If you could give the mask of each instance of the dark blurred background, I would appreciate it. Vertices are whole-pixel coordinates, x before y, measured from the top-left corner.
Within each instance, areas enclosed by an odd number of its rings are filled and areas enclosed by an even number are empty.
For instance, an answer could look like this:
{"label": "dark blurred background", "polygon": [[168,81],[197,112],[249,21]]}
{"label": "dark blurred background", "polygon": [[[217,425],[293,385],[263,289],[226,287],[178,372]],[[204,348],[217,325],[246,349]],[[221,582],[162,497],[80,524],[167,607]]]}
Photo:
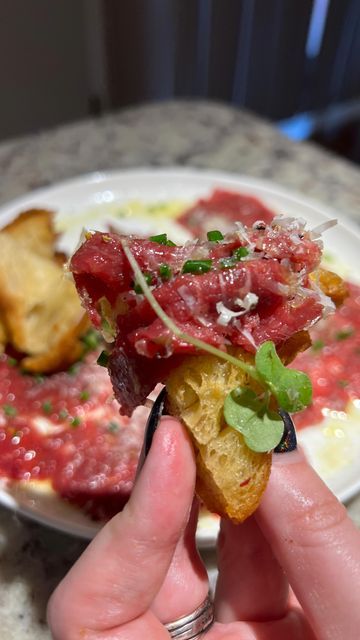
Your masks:
{"label": "dark blurred background", "polygon": [[96,116],[129,105],[175,98],[200,98],[222,101],[246,108],[270,120],[294,140],[311,139],[360,164],[360,0],[51,0],[0,0],[0,139],[21,135],[91,115]]}

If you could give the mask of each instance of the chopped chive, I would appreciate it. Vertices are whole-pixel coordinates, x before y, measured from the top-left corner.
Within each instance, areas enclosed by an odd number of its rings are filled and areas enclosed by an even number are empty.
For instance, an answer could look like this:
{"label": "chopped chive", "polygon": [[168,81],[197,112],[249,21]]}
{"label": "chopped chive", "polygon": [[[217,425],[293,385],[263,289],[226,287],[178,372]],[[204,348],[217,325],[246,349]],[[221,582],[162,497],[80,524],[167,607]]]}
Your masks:
{"label": "chopped chive", "polygon": [[17,414],[17,410],[14,406],[6,404],[4,404],[2,408],[5,415],[5,416],[10,417],[15,417]]}
{"label": "chopped chive", "polygon": [[88,390],[84,390],[80,392],[79,397],[81,402],[86,402],[90,397],[90,392]]}
{"label": "chopped chive", "polygon": [[109,360],[109,354],[105,350],[101,352],[97,360],[97,364],[98,364],[101,366],[107,367]]}
{"label": "chopped chive", "polygon": [[43,382],[44,380],[44,376],[40,374],[36,374],[33,376],[35,381],[39,384]]}
{"label": "chopped chive", "polygon": [[60,420],[64,420],[68,418],[68,411],[65,409],[61,409],[59,413],[59,418]]}
{"label": "chopped chive", "polygon": [[149,240],[153,242],[167,246],[176,246],[175,243],[168,239],[166,233],[162,233],[164,234],[160,234],[149,237]]}
{"label": "chopped chive", "polygon": [[324,341],[320,339],[316,340],[315,340],[312,345],[312,350],[316,352],[321,350],[325,345]]}
{"label": "chopped chive", "polygon": [[8,357],[7,359],[7,363],[8,365],[13,367],[17,365],[17,361],[16,359],[12,357]]}
{"label": "chopped chive", "polygon": [[342,387],[340,388],[345,388],[347,385],[348,387],[349,381],[344,379],[340,379],[339,381],[338,379],[338,386]]}
{"label": "chopped chive", "polygon": [[73,364],[68,368],[67,373],[70,375],[76,375],[76,374],[78,370],[78,366],[77,364]]}
{"label": "chopped chive", "polygon": [[81,337],[81,340],[85,346],[89,351],[95,350],[98,346],[100,341],[100,337],[97,331],[91,328],[88,332]]}
{"label": "chopped chive", "polygon": [[76,416],[71,419],[70,424],[71,427],[74,428],[78,427],[81,423],[81,418],[78,416]]}
{"label": "chopped chive", "polygon": [[249,250],[245,247],[240,247],[236,249],[235,249],[233,253],[233,256],[238,260],[240,260],[245,257],[249,254]]}
{"label": "chopped chive", "polygon": [[224,238],[223,234],[218,230],[212,230],[208,232],[207,233],[207,238],[209,241],[216,242],[223,240]]}
{"label": "chopped chive", "polygon": [[212,260],[189,260],[185,262],[182,269],[182,273],[186,273],[199,274],[205,273],[211,270],[212,266]]}
{"label": "chopped chive", "polygon": [[[152,281],[153,276],[152,275],[150,272],[143,272],[143,275],[145,279],[147,284],[150,285]],[[133,287],[134,291],[138,294],[142,294],[143,292],[142,288],[135,280]]]}
{"label": "chopped chive", "polygon": [[53,406],[51,401],[44,401],[42,405],[42,410],[45,412],[43,413],[50,414],[53,410]]}
{"label": "chopped chive", "polygon": [[114,421],[110,421],[107,426],[108,431],[112,433],[116,433],[119,429],[119,424]]}
{"label": "chopped chive", "polygon": [[344,340],[351,336],[354,332],[354,329],[352,328],[347,328],[349,329],[345,329],[341,330],[335,334],[335,339],[339,341]]}
{"label": "chopped chive", "polygon": [[166,280],[170,279],[172,275],[172,271],[169,265],[165,263],[159,265],[159,274],[162,279]]}

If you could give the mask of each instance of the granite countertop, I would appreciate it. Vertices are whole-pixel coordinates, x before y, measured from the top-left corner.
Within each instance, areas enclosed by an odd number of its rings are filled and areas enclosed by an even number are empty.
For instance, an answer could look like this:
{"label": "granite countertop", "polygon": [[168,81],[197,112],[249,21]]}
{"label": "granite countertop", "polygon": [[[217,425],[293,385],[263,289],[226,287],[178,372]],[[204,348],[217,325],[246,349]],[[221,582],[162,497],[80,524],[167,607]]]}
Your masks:
{"label": "granite countertop", "polygon": [[[310,144],[294,143],[283,137],[274,127],[247,113],[216,103],[188,101],[164,103],[133,108],[98,119],[73,124],[0,144],[0,204],[38,187],[96,170],[150,166],[167,167],[177,165],[219,169],[268,179],[298,191],[338,209],[349,216],[360,220],[360,172],[355,166]],[[52,590],[84,548],[85,543],[66,535],[47,529],[0,508],[0,636],[9,640],[44,640],[51,637],[45,621],[46,602]],[[360,496],[348,504],[349,513],[360,527]]]}

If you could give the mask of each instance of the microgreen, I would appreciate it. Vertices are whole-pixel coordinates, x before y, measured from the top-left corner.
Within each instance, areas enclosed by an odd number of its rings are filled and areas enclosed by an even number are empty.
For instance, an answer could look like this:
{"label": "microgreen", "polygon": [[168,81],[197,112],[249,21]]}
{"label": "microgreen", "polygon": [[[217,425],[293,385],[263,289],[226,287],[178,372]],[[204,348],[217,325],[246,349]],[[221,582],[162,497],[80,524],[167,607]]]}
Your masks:
{"label": "microgreen", "polygon": [[284,427],[282,418],[274,411],[269,408],[269,396],[272,395],[276,405],[286,411],[294,412],[302,410],[311,402],[312,394],[311,381],[305,373],[285,367],[276,352],[274,343],[270,341],[263,343],[257,351],[255,358],[255,366],[238,359],[230,354],[181,331],[176,324],[164,311],[155,298],[148,285],[135,258],[124,240],[121,243],[125,254],[143,291],[145,297],[155,313],[175,336],[199,349],[209,353],[232,364],[243,371],[263,388],[263,392],[260,396],[248,388],[238,388],[234,390],[227,396],[224,406],[224,416],[227,424],[243,434],[247,445],[254,451],[269,451],[278,445],[283,435]]}
{"label": "microgreen", "polygon": [[348,327],[336,333],[335,337],[337,341],[341,341],[346,339],[350,337],[354,333],[354,329],[352,327]]}
{"label": "microgreen", "polygon": [[248,447],[254,451],[261,452],[270,451],[278,445],[282,437],[284,430],[284,425],[281,416],[268,408],[266,401],[258,396],[254,391],[248,388],[237,388],[230,392],[227,396],[224,403],[224,415],[226,423],[238,431],[242,434]]}
{"label": "microgreen", "polygon": [[310,404],[312,397],[312,389],[310,380],[305,373],[292,369],[288,369],[282,362],[276,352],[275,346],[273,342],[267,341],[260,346],[255,355],[255,364],[257,372],[261,379],[274,396],[282,409],[289,412],[295,412],[300,411]]}

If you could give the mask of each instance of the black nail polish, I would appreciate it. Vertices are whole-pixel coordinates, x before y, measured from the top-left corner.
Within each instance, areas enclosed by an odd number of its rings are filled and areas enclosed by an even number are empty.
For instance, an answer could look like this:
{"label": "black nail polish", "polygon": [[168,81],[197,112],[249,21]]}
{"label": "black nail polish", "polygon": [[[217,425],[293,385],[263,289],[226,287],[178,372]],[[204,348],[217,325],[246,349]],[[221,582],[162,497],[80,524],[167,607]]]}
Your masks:
{"label": "black nail polish", "polygon": [[151,409],[145,428],[143,445],[140,454],[137,467],[135,478],[137,478],[143,466],[147,456],[150,450],[154,434],[158,426],[161,417],[163,413],[166,399],[166,387],[164,387],[157,397]]}
{"label": "black nail polish", "polygon": [[279,413],[283,421],[284,425],[284,430],[282,438],[280,442],[274,450],[274,453],[283,453],[292,451],[297,448],[297,440],[295,428],[294,424],[291,417],[285,410],[279,409],[278,413]]}

